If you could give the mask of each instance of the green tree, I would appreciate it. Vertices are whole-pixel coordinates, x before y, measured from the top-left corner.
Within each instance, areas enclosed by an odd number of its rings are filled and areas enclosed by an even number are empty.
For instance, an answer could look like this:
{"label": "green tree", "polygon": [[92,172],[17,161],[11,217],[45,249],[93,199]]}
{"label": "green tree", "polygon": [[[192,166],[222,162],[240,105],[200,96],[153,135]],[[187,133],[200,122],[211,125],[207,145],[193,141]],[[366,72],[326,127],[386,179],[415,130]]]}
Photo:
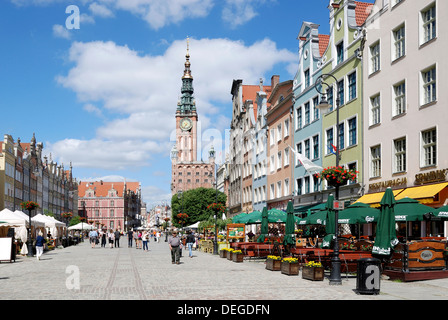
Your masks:
{"label": "green tree", "polygon": [[[216,202],[221,203],[225,206],[227,197],[224,193],[212,188],[197,188],[183,192],[181,196],[174,194],[171,200],[172,214],[172,224],[177,227],[182,227],[177,216],[180,213],[186,213],[189,217],[185,220],[184,227],[195,223],[199,221],[203,221],[213,217],[215,213],[213,209],[206,209],[209,205]],[[222,213],[218,213],[218,218],[221,218]]]}

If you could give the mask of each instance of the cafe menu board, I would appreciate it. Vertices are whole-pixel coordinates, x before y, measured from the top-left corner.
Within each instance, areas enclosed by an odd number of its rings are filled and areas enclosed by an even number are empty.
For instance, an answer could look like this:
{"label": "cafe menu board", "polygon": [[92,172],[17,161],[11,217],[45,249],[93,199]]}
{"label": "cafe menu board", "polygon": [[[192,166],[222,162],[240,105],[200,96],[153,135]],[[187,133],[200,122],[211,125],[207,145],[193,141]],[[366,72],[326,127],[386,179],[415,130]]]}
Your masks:
{"label": "cafe menu board", "polygon": [[229,239],[244,238],[245,236],[245,224],[228,224],[227,227],[227,238]]}

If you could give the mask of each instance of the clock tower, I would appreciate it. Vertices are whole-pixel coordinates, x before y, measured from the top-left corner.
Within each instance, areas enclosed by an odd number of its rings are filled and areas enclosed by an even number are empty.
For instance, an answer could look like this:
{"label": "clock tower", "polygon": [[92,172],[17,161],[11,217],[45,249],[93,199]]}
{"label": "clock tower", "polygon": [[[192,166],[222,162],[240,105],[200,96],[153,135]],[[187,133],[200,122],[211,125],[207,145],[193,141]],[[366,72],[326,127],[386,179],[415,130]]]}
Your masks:
{"label": "clock tower", "polygon": [[209,162],[205,162],[197,159],[197,128],[198,116],[194,99],[193,80],[190,67],[189,40],[187,37],[187,49],[184,73],[182,79],[181,95],[177,104],[176,115],[176,141],[171,152],[172,168],[172,178],[171,189],[173,194],[201,187],[211,188],[215,180],[215,152],[212,147],[209,153]]}
{"label": "clock tower", "polygon": [[195,102],[193,94],[194,93],[193,86],[193,78],[191,74],[189,48],[189,39],[187,39],[187,50],[184,74],[183,73],[182,80],[181,97],[177,104],[176,117],[176,144],[178,152],[178,158],[180,162],[192,162],[197,160],[197,127],[198,115],[197,115]]}

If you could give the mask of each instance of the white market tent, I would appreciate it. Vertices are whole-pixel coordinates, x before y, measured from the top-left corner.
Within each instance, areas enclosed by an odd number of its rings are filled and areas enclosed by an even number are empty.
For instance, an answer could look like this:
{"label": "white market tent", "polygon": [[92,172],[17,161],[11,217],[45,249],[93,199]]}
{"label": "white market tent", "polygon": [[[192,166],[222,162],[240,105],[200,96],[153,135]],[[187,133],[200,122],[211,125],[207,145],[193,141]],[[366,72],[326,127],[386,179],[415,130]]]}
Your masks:
{"label": "white market tent", "polygon": [[190,228],[191,229],[197,229],[199,225],[199,222],[196,222],[196,223],[189,226],[183,227],[186,229]]}
{"label": "white market tent", "polygon": [[92,225],[88,225],[90,224],[83,222],[85,223],[79,223],[75,225],[68,227],[68,230],[91,230],[98,229]]}
{"label": "white market tent", "polygon": [[[0,212],[0,220],[6,222],[6,224],[2,224],[2,226],[9,225],[7,226],[11,227],[29,226],[29,216],[21,211],[17,211],[13,212],[6,208],[1,211]],[[45,224],[32,218],[31,221],[33,227],[45,227]]]}
{"label": "white market tent", "polygon": [[32,218],[43,223],[44,223],[47,228],[61,227],[65,227],[65,223],[62,222],[57,220],[52,217],[40,214],[38,214]]}

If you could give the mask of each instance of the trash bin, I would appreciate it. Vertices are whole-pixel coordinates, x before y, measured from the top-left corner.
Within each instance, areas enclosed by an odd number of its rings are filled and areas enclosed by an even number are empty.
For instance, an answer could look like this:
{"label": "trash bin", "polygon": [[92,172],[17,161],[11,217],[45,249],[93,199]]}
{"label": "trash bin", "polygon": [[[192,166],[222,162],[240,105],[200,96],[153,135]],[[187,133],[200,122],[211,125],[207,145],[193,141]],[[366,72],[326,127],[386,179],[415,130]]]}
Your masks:
{"label": "trash bin", "polygon": [[359,294],[379,294],[380,290],[381,263],[380,259],[373,258],[363,258],[358,260],[357,265],[357,283],[356,292]]}

